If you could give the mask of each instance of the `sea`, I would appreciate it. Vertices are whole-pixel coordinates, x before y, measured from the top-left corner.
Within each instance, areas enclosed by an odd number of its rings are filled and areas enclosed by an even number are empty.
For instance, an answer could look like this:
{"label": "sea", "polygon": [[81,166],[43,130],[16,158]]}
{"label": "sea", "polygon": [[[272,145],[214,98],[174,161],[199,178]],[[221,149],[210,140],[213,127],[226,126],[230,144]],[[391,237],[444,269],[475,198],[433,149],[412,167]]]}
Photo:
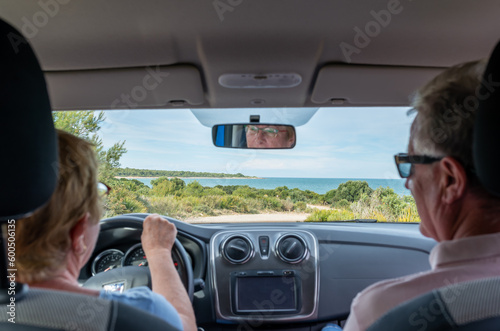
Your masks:
{"label": "sea", "polygon": [[[309,190],[324,195],[327,191],[338,188],[339,185],[350,180],[357,181],[366,181],[373,190],[379,187],[391,187],[398,195],[411,195],[410,191],[404,187],[405,179],[374,179],[352,178],[295,178],[273,177],[267,178],[181,178],[187,184],[194,181],[198,181],[202,186],[209,187],[213,187],[219,185],[225,186],[236,185],[246,185],[260,189],[273,189],[277,187],[286,186],[290,189],[295,188],[302,190]],[[151,187],[151,181],[156,178],[134,178]]]}

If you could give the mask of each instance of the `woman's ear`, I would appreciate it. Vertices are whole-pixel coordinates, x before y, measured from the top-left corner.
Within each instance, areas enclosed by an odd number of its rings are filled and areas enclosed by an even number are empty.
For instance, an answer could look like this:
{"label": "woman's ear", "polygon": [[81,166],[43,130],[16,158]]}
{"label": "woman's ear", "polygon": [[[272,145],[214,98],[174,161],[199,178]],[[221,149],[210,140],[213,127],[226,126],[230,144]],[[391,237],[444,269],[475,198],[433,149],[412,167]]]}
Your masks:
{"label": "woman's ear", "polygon": [[462,198],[465,193],[467,184],[467,175],[465,170],[461,163],[455,159],[451,157],[444,157],[439,163],[441,192],[442,192],[441,198],[443,203],[450,204]]}
{"label": "woman's ear", "polygon": [[89,225],[90,213],[87,213],[79,219],[70,232],[70,236],[72,243],[72,249],[75,253],[79,254],[83,254],[87,248],[85,242],[85,234],[86,230]]}

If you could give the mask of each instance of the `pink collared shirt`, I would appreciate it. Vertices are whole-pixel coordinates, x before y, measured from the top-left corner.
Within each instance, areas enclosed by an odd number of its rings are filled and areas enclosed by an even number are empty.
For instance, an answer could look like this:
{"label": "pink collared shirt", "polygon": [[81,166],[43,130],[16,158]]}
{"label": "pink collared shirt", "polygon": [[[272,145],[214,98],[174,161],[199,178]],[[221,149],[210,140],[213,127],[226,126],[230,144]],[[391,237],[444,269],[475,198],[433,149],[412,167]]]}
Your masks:
{"label": "pink collared shirt", "polygon": [[482,235],[441,242],[432,249],[429,259],[431,266],[431,270],[394,279],[382,281],[370,286],[358,294],[353,300],[349,317],[343,331],[364,330],[390,309],[403,302],[437,288],[452,284],[476,279],[500,276],[500,232],[492,234]]}

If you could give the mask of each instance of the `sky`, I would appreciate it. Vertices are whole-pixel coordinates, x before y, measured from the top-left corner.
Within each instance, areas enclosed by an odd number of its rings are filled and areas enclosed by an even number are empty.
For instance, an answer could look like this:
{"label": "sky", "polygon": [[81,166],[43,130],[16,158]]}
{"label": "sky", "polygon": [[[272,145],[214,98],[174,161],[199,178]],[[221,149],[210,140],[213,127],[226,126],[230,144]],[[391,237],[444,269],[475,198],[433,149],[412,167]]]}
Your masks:
{"label": "sky", "polygon": [[[105,111],[106,118],[99,133],[106,148],[124,139],[127,152],[120,161],[122,167],[146,169],[202,171],[233,174],[240,173],[248,176],[269,177],[330,178],[399,178],[395,167],[393,155],[407,150],[409,130],[413,117],[407,115],[408,107],[390,107],[378,108],[320,108],[306,124],[296,127],[297,139],[296,145],[293,149],[283,150],[252,150],[217,148],[212,143],[211,128],[202,125],[189,109]],[[223,116],[220,123],[234,123]]]}

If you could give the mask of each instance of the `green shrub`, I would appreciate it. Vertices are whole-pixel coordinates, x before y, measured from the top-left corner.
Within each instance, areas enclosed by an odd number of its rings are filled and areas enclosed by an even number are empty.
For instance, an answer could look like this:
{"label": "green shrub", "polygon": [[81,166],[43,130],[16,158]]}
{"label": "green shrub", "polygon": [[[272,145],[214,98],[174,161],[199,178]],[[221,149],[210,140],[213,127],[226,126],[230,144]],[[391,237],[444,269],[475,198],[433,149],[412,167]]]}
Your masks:
{"label": "green shrub", "polygon": [[182,195],[185,196],[192,196],[199,197],[203,196],[204,192],[204,188],[199,182],[195,180],[187,185],[184,189]]}
{"label": "green shrub", "polygon": [[215,214],[212,208],[211,208],[205,204],[201,203],[202,204],[198,204],[193,207],[193,213],[200,214],[202,214],[197,216],[214,216]]}
{"label": "green shrub", "polygon": [[358,217],[356,218],[366,218],[375,219],[379,222],[420,222],[414,199],[410,196],[400,196],[394,192],[394,189],[379,187],[373,192],[371,196],[362,195],[359,201],[357,201],[351,204],[351,209]]}
{"label": "green shrub", "polygon": [[155,213],[181,219],[187,215],[187,214],[181,200],[173,196],[168,196],[166,197],[152,197],[148,198],[149,204],[150,206],[148,210],[149,213]]}
{"label": "green shrub", "polygon": [[289,212],[293,211],[294,207],[294,204],[290,197],[287,197],[282,203],[283,207],[282,207],[284,211],[288,211]]}
{"label": "green shrub", "polygon": [[359,200],[362,194],[370,195],[373,193],[373,189],[371,189],[366,181],[349,181],[340,184],[337,189],[329,190],[325,195],[325,200],[330,203],[338,202],[343,199],[347,200],[349,202],[354,202]]}
{"label": "green shrub", "polygon": [[248,205],[247,204],[245,200],[237,196],[224,196],[220,201],[220,209],[226,209],[231,210],[235,212],[244,213],[249,211]]}
{"label": "green shrub", "polygon": [[335,208],[342,209],[350,210],[350,207],[351,203],[345,199],[341,199],[340,201],[334,203],[333,205]]}
{"label": "green shrub", "polygon": [[268,198],[263,198],[262,202],[263,204],[263,209],[268,209],[274,211],[282,211],[283,209],[283,204],[281,200],[277,198],[273,197],[266,197]]}
{"label": "green shrub", "polygon": [[107,183],[110,187],[114,188],[117,187],[121,187],[125,188],[130,191],[137,193],[139,195],[147,195],[150,193],[151,189],[146,185],[142,182],[136,179],[129,179],[122,178],[118,179],[114,179]]}
{"label": "green shrub", "polygon": [[227,194],[225,191],[217,187],[212,187],[214,188],[205,188],[203,194],[209,196],[222,196]]}
{"label": "green shrub", "polygon": [[352,220],[356,218],[353,212],[346,210],[339,210],[336,209],[332,210],[315,210],[306,220],[306,222],[315,222],[336,221],[341,221]]}
{"label": "green shrub", "polygon": [[242,186],[239,187],[231,193],[234,195],[240,196],[246,198],[256,198],[257,196],[257,189],[253,188],[251,188],[248,185]]}
{"label": "green shrub", "polygon": [[104,200],[104,212],[103,216],[104,218],[127,213],[142,213],[147,212],[148,209],[147,202],[143,199],[136,193],[127,189],[125,186],[115,185],[108,196]]}
{"label": "green shrub", "polygon": [[307,203],[302,201],[301,201],[294,203],[294,209],[295,211],[299,211],[302,212],[307,210]]}
{"label": "green shrub", "polygon": [[272,196],[279,198],[284,199],[289,196],[289,190],[287,186],[281,186],[283,187],[278,187],[271,191]]}
{"label": "green shrub", "polygon": [[185,182],[179,178],[175,178],[169,179],[166,177],[161,177],[151,181],[152,188],[151,190],[151,194],[157,196],[180,195],[185,187]]}

